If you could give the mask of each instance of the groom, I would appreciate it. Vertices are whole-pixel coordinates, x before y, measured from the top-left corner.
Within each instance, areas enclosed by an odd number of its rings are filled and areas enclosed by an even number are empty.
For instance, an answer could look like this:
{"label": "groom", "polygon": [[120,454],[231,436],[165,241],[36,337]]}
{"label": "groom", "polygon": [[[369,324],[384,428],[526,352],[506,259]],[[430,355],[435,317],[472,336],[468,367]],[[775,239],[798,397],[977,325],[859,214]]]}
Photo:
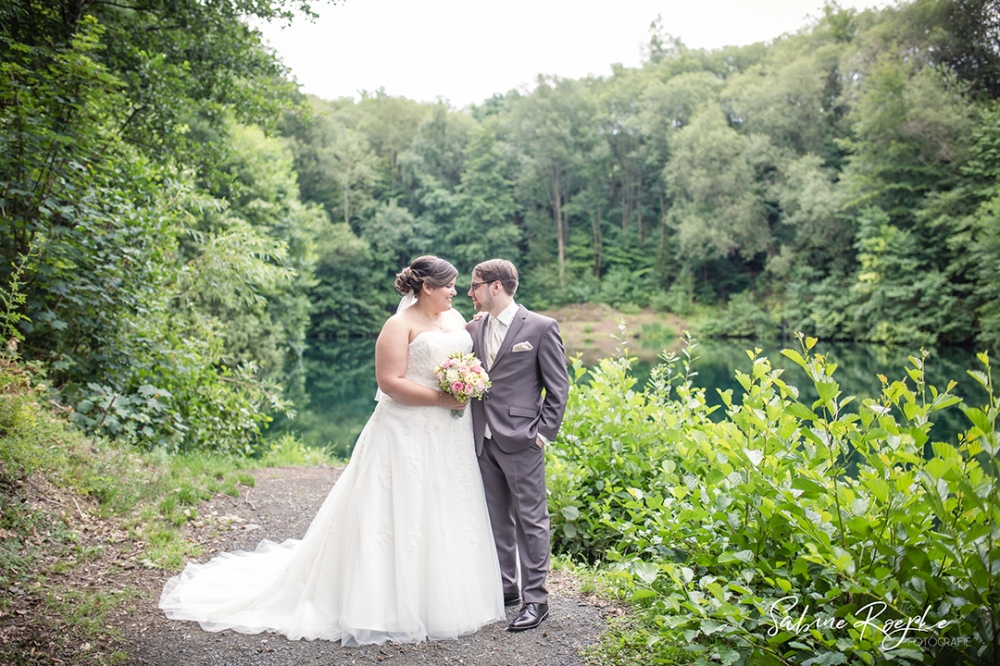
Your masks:
{"label": "groom", "polygon": [[[569,385],[563,345],[556,320],[531,312],[513,301],[518,284],[517,270],[509,260],[495,259],[479,263],[473,271],[469,293],[476,310],[489,315],[467,325],[474,342],[474,353],[485,363],[493,386],[483,400],[472,401],[474,437],[503,580],[505,605],[524,604],[508,628],[511,632],[536,628],[548,615],[548,594],[544,584],[549,564],[550,535],[545,482],[544,446],[556,437],[564,413]],[[520,562],[520,586],[518,582],[518,558]]]}

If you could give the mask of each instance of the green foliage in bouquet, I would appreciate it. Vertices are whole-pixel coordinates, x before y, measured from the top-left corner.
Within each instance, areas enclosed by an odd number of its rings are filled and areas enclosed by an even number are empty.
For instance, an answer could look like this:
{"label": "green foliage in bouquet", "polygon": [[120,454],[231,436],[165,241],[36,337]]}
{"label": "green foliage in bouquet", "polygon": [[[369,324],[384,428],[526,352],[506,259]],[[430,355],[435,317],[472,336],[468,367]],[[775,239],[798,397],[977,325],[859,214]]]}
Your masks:
{"label": "green foliage in bouquet", "polygon": [[[744,393],[740,402],[724,391],[725,417],[713,423],[702,389],[694,388],[690,344],[680,358],[666,355],[645,389],[636,391],[627,354],[602,362],[585,385],[578,365],[561,436],[548,451],[554,549],[583,559],[603,562],[641,610],[652,645],[686,646],[696,663],[817,664],[860,663],[999,663],[1000,561],[1000,469],[997,418],[1000,411],[987,354],[979,354],[983,369],[969,372],[988,392],[985,406],[969,407],[947,389],[942,392],[925,383],[926,352],[911,358],[903,381],[882,380],[881,396],[860,401],[841,393],[832,360],[812,351],[816,340],[800,336],[801,350],[782,353],[806,371],[819,398],[807,403],[759,351],[749,352],[750,373],[736,372]],[[931,440],[934,414],[946,408],[962,409],[972,426],[953,443]]]}

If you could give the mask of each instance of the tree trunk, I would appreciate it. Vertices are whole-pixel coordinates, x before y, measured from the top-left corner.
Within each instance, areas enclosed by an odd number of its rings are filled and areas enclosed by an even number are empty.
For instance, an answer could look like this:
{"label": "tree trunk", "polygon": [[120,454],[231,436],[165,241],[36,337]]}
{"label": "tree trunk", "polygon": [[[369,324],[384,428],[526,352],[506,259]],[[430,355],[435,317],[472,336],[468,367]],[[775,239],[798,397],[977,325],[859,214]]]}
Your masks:
{"label": "tree trunk", "polygon": [[390,182],[389,187],[389,192],[393,193],[395,188],[396,168],[396,151],[391,149],[390,149],[388,158]]}
{"label": "tree trunk", "polygon": [[657,263],[661,262],[662,260],[665,238],[666,214],[664,208],[663,194],[662,191],[659,195],[660,208],[659,209],[660,218],[659,233],[659,241],[657,257]]}
{"label": "tree trunk", "polygon": [[563,218],[561,206],[561,188],[558,170],[553,166],[550,170],[552,189],[553,211],[553,217],[557,239],[558,255],[558,267],[560,287],[564,286],[564,273],[565,251],[563,235]]}
{"label": "tree trunk", "polygon": [[642,213],[641,203],[642,191],[642,176],[640,171],[637,187],[636,207],[637,215],[637,224],[639,245],[642,246],[643,236]]}
{"label": "tree trunk", "polygon": [[602,259],[603,241],[601,233],[601,210],[598,204],[596,211],[596,215],[592,218],[593,240],[593,257],[594,261],[593,268],[593,273],[595,277],[600,278]]}
{"label": "tree trunk", "polygon": [[621,203],[622,217],[621,221],[623,242],[627,247],[627,238],[628,218],[630,214],[629,205],[629,191],[630,189],[627,182],[623,179],[621,191]]}
{"label": "tree trunk", "polygon": [[351,179],[350,178],[350,171],[348,170],[345,175],[343,191],[344,191],[344,218],[345,224],[349,224],[349,191]]}

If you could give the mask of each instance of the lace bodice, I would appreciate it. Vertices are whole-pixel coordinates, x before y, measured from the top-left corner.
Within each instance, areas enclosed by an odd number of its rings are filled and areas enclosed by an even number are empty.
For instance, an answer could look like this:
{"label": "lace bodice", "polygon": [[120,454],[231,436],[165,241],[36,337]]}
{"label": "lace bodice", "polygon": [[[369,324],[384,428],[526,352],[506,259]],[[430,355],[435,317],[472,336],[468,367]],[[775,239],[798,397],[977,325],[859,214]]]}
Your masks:
{"label": "lace bodice", "polygon": [[438,383],[433,370],[449,355],[457,351],[470,352],[473,346],[471,336],[464,330],[447,332],[425,331],[419,334],[409,345],[406,378],[422,385],[437,389]]}

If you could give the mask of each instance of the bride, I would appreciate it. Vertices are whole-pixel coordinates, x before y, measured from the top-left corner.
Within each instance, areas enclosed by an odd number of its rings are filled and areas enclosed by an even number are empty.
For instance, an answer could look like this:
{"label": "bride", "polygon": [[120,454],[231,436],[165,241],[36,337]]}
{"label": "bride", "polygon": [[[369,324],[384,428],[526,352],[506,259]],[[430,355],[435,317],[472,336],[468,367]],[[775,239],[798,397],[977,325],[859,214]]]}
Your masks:
{"label": "bride", "polygon": [[465,406],[439,390],[432,370],[452,352],[473,350],[462,315],[451,307],[457,270],[439,257],[418,257],[397,275],[396,288],[404,296],[398,312],[386,321],[376,343],[376,374],[380,389],[377,407],[357,440],[351,459],[301,540],[263,541],[254,552],[225,553],[204,564],[193,563],[166,584],[159,605],[170,619],[196,621],[207,631],[230,629],[243,633],[276,632],[291,638],[339,640],[346,646],[392,641],[403,642],[454,638],[505,618],[500,572],[474,448],[470,412],[455,418],[450,413]]}

